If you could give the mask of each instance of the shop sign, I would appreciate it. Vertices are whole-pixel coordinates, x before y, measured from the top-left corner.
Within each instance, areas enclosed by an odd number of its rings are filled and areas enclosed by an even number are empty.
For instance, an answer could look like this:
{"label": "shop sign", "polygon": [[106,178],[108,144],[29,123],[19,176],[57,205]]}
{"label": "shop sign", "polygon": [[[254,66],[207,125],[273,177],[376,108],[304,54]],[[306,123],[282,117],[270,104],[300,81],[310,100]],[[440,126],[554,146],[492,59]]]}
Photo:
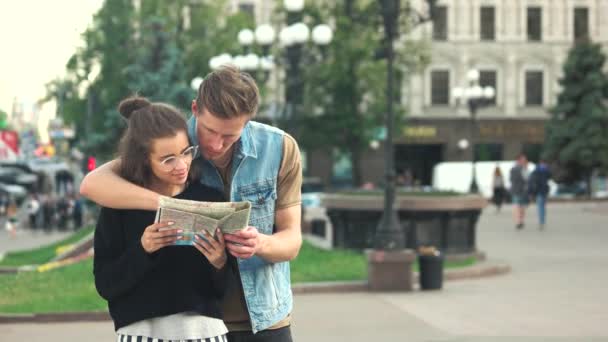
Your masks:
{"label": "shop sign", "polygon": [[433,138],[437,136],[437,128],[433,126],[425,126],[419,125],[421,126],[407,126],[403,128],[403,136],[409,138]]}

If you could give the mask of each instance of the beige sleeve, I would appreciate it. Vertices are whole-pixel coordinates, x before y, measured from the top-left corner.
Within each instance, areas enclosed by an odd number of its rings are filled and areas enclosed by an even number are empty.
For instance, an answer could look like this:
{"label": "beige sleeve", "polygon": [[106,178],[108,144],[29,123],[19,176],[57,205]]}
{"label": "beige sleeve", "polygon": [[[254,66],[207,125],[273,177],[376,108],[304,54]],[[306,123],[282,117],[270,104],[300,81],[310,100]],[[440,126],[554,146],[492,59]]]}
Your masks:
{"label": "beige sleeve", "polygon": [[278,176],[276,209],[282,209],[301,204],[302,169],[300,152],[297,143],[294,138],[287,134],[284,135],[283,150],[283,156]]}

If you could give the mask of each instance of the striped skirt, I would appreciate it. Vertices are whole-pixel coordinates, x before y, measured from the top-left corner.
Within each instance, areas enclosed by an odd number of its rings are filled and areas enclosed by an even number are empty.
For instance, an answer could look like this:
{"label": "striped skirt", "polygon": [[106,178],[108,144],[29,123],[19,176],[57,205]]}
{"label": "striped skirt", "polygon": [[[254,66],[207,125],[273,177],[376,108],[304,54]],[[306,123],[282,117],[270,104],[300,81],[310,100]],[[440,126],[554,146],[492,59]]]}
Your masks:
{"label": "striped skirt", "polygon": [[179,340],[171,340],[154,338],[148,337],[136,336],[117,334],[117,342],[227,342],[227,338],[226,335],[222,335],[208,338],[195,339]]}

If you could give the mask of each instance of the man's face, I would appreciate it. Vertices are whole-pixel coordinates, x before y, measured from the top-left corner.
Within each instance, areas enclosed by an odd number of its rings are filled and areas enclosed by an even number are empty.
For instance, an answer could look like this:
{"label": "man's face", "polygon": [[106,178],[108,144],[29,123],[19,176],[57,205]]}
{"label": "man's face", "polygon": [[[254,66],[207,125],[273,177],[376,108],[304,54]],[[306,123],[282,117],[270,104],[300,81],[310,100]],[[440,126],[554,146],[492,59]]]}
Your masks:
{"label": "man's face", "polygon": [[520,165],[525,166],[527,165],[528,161],[526,156],[520,156],[518,159]]}
{"label": "man's face", "polygon": [[194,111],[197,123],[197,132],[199,143],[199,149],[204,158],[212,161],[220,159],[226,155],[230,150],[233,144],[238,141],[242,133],[244,127],[251,117],[246,115],[231,119],[222,119],[210,113],[205,109],[201,111]]}

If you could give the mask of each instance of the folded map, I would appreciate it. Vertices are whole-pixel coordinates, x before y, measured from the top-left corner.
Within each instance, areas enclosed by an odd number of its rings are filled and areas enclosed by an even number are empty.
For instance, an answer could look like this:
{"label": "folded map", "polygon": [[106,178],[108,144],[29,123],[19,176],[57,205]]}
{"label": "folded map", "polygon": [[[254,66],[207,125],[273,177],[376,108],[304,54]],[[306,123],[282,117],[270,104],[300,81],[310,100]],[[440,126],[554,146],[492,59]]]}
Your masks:
{"label": "folded map", "polygon": [[175,222],[171,229],[175,227],[183,230],[183,239],[176,241],[175,245],[192,245],[194,242],[194,235],[197,234],[204,237],[203,231],[208,231],[212,237],[218,227],[223,233],[229,234],[248,227],[249,218],[251,209],[251,202],[206,202],[176,199],[168,197],[161,197],[159,207],[156,214],[155,222]]}

